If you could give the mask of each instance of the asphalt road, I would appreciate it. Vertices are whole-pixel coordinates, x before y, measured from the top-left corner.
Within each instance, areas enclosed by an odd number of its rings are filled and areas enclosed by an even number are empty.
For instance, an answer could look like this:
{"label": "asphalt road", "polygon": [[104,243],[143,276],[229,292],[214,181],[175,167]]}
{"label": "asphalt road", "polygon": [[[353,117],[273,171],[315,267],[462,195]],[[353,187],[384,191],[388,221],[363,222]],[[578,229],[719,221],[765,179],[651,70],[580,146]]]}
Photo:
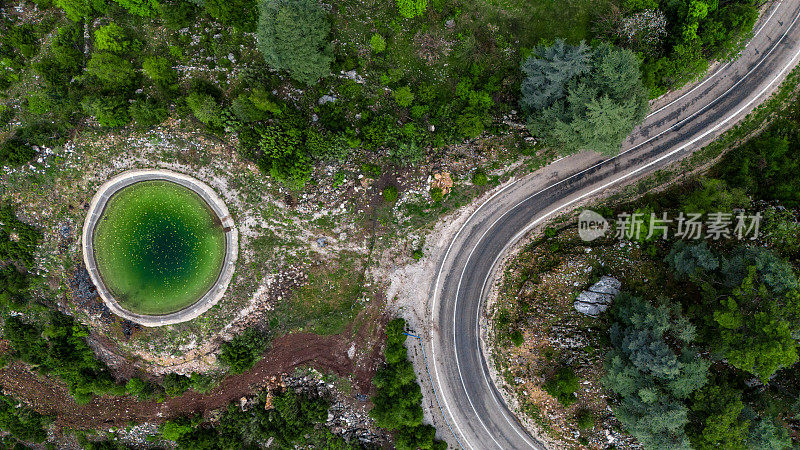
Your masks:
{"label": "asphalt road", "polygon": [[542,444],[527,433],[507,407],[490,378],[480,336],[483,303],[494,279],[494,272],[504,254],[531,229],[556,213],[575,207],[581,202],[667,165],[702,147],[733,126],[772,93],[794,66],[800,55],[800,0],[777,2],[766,10],[756,27],[754,36],[737,60],[720,66],[703,80],[656,102],[642,125],[636,128],[624,144],[620,155],[610,159],[589,152],[560,160],[545,169],[509,184],[488,199],[473,213],[450,243],[440,260],[430,303],[431,321],[423,335],[429,358],[430,372],[441,414],[449,429],[440,430],[453,445],[473,449],[510,449],[543,448]]}

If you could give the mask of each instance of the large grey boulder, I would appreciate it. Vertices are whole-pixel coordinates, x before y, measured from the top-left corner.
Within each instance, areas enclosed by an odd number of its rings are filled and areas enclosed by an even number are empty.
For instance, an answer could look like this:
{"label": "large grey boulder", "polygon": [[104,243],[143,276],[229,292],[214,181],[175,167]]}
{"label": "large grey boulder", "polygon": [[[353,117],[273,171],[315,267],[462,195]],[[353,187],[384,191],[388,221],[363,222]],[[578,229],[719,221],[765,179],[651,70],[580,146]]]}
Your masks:
{"label": "large grey boulder", "polygon": [[573,306],[579,312],[583,314],[595,317],[604,312],[609,308],[615,297],[620,293],[621,282],[613,277],[603,276],[599,281],[594,284],[587,290],[580,293],[576,299]]}

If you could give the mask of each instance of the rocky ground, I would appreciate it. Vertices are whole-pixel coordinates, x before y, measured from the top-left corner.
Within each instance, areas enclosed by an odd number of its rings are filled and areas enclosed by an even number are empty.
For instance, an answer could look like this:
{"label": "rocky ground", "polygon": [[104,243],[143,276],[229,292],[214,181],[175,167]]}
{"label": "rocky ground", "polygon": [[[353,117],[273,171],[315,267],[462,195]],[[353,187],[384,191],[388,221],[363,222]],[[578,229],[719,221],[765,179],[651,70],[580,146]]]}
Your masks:
{"label": "rocky ground", "polygon": [[[486,341],[497,382],[519,415],[531,421],[534,428],[570,448],[636,448],[637,444],[623,432],[613,415],[610,401],[604,393],[602,381],[606,344],[607,323],[602,311],[595,317],[578,312],[575,307],[577,298],[605,276],[612,276],[621,280],[622,286],[647,279],[649,267],[639,265],[635,255],[644,250],[637,244],[607,239],[586,243],[578,238],[576,222],[568,220],[555,237],[547,238],[541,233],[509,259],[504,266],[504,276],[495,289],[487,323]],[[545,391],[544,384],[557,369],[565,366],[573,368],[580,381],[576,403],[566,406]],[[578,426],[576,416],[588,413],[594,417],[594,425],[583,429]]]}

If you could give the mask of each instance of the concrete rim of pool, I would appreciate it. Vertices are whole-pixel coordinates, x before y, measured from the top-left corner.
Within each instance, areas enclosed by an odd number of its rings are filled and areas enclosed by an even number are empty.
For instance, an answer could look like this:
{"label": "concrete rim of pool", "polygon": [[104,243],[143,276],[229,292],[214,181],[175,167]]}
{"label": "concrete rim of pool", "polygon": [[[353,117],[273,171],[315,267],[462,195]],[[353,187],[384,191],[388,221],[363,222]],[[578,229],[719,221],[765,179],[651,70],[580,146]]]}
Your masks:
{"label": "concrete rim of pool", "polygon": [[[82,249],[84,262],[91,279],[103,301],[110,310],[119,316],[144,326],[153,327],[174,324],[191,320],[203,314],[220,300],[224,295],[232,278],[238,256],[238,233],[227,207],[214,190],[204,183],[187,175],[163,169],[143,169],[126,171],[106,181],[98,190],[93,198],[85,220],[82,235]],[[185,308],[163,315],[150,315],[134,313],[122,307],[106,286],[97,267],[93,238],[96,226],[102,215],[108,202],[115,193],[138,182],[159,180],[173,182],[194,192],[204,201],[217,217],[222,225],[225,238],[225,252],[219,276],[209,290],[198,300]]]}

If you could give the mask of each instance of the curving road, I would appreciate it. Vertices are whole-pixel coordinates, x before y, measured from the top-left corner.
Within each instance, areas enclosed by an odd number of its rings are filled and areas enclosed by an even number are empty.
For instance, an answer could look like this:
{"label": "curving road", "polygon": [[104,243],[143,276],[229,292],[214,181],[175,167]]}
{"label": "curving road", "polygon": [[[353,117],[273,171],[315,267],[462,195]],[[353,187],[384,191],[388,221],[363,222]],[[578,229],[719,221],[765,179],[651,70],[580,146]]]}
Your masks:
{"label": "curving road", "polygon": [[510,449],[543,448],[542,444],[528,434],[508,409],[490,378],[480,338],[483,304],[499,261],[509,248],[530,230],[557,212],[574,207],[582,201],[674,162],[709,143],[744,117],[771,94],[794,66],[800,56],[800,0],[772,3],[763,14],[754,31],[754,36],[736,61],[722,65],[701,81],[656,102],[642,125],[636,128],[624,144],[620,155],[609,160],[590,152],[559,160],[542,170],[505,186],[484,202],[467,220],[443,252],[438,262],[438,274],[431,288],[431,325],[425,332],[425,347],[430,357],[430,376],[437,393],[438,411],[449,429],[439,431],[452,434],[451,444],[470,449]]}

